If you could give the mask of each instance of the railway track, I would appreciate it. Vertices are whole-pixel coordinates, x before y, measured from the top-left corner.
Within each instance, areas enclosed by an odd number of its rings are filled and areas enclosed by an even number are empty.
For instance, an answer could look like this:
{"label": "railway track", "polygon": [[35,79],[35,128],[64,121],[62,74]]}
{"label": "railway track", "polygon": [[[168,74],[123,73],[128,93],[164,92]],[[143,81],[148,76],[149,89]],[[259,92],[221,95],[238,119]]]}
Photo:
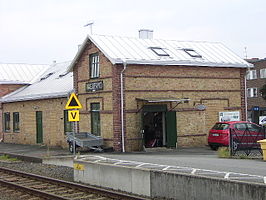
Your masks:
{"label": "railway track", "polygon": [[5,168],[0,168],[0,181],[1,189],[7,189],[11,194],[13,190],[20,195],[21,199],[30,199],[35,200],[39,199],[62,200],[109,200],[113,199],[130,200],[148,200],[148,198],[141,197],[112,191],[94,187],[79,184],[56,179],[50,178],[28,173],[12,170]]}

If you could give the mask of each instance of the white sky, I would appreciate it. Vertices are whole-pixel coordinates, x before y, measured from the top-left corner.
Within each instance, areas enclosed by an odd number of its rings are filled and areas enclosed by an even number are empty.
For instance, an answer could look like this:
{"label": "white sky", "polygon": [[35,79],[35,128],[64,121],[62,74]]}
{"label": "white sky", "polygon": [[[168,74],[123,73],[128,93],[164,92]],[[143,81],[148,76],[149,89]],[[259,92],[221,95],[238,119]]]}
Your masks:
{"label": "white sky", "polygon": [[138,37],[138,30],[145,28],[154,29],[154,38],[181,40],[197,40],[221,42],[241,57],[245,59],[245,47],[247,47],[247,52],[248,58],[256,57],[261,58],[266,58],[266,0],[0,0],[0,63],[11,63],[50,64],[55,60],[59,62],[72,60],[78,49],[78,45],[82,43],[86,36],[89,32],[89,28],[83,26],[88,22],[94,20],[93,31],[94,34],[117,35]]}

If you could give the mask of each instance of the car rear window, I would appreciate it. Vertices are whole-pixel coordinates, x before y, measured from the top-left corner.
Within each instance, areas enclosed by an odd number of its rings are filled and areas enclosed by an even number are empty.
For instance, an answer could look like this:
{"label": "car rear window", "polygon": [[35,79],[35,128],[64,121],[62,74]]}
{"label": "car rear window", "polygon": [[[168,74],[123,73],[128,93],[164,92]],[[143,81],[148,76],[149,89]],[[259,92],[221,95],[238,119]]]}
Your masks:
{"label": "car rear window", "polygon": [[214,125],[212,129],[215,130],[225,130],[229,128],[229,124],[222,123],[218,123]]}

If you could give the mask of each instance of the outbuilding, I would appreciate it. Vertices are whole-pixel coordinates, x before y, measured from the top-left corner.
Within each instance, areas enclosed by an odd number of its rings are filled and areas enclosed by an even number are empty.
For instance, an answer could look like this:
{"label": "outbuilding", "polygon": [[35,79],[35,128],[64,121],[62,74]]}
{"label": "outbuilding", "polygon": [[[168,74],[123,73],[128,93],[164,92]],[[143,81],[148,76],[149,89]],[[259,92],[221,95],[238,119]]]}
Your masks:
{"label": "outbuilding", "polygon": [[67,147],[65,136],[65,133],[73,130],[72,124],[67,119],[67,111],[64,109],[68,99],[69,94],[73,91],[73,74],[66,72],[71,62],[65,62],[63,63],[55,63],[50,66],[40,74],[36,74],[34,82],[18,89],[13,92],[6,95],[0,99],[2,104],[3,116],[3,141],[7,143],[28,144],[32,145],[37,144],[51,146],[56,146]]}
{"label": "outbuilding", "polygon": [[[44,71],[48,69],[50,65],[36,64],[31,64],[11,63],[0,63],[0,98],[3,96],[8,94],[22,87],[30,85],[34,82],[35,82],[37,77],[38,77],[45,72]],[[3,136],[1,131],[3,130],[2,123],[0,123],[0,141],[4,140],[3,139]],[[0,122],[2,122],[2,106],[0,101]],[[8,117],[10,116],[6,116],[4,117]]]}
{"label": "outbuilding", "polygon": [[183,41],[156,39],[152,37],[153,32],[149,30],[139,30],[140,38],[100,35],[88,35],[68,69],[74,73],[74,89],[83,107],[80,111],[80,121],[78,125],[79,131],[91,132],[104,138],[105,145],[113,147],[115,151],[138,151],[144,148],[161,147],[167,147],[172,148],[188,146],[202,146],[207,144],[206,140],[208,131],[219,119],[219,115],[228,112],[237,113],[240,120],[246,120],[245,99],[245,79],[246,69],[252,66],[231,51],[222,44],[217,42]]}

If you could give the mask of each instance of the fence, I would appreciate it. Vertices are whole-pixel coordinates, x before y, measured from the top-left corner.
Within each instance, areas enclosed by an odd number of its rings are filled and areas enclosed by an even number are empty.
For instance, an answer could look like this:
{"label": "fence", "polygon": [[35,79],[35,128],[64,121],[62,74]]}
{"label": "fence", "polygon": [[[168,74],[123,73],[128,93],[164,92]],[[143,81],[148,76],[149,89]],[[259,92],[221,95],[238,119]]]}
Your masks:
{"label": "fence", "polygon": [[240,128],[231,128],[230,131],[230,140],[229,144],[230,152],[231,156],[237,155],[256,156],[260,156],[262,155],[262,151],[260,147],[260,144],[256,141],[260,140],[265,139],[266,134],[265,133],[265,129],[264,127],[256,128],[257,129],[247,127],[243,128],[239,127]]}

